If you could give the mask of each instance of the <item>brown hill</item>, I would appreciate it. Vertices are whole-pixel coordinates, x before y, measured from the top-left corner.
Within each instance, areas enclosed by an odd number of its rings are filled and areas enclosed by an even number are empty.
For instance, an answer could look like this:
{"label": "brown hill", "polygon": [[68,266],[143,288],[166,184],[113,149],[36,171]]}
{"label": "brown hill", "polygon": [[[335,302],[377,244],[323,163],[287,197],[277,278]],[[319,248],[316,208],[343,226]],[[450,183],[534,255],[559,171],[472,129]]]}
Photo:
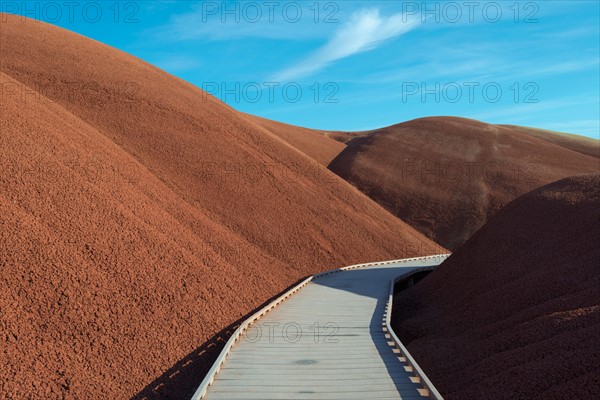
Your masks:
{"label": "brown hill", "polygon": [[503,205],[532,189],[567,176],[600,171],[600,163],[598,159],[538,138],[509,127],[492,125],[468,119],[449,117],[434,117],[414,120],[378,130],[350,140],[347,147],[329,166],[331,170],[354,185],[394,214],[446,248],[457,248]]}
{"label": "brown hill", "polygon": [[[506,124],[497,126],[511,129],[546,141],[593,157],[600,158],[600,142],[596,139],[568,133],[552,131],[543,129]],[[369,135],[372,131],[356,131],[352,132],[344,131],[324,131],[316,130],[317,133],[345,144],[354,138]]]}
{"label": "brown hill", "polygon": [[326,166],[345,148],[344,144],[331,138],[327,137],[325,132],[315,130],[287,124],[247,114],[243,114],[247,119],[275,135],[302,152],[322,165]]}
{"label": "brown hill", "polygon": [[551,131],[542,129],[518,126],[510,125],[502,125],[506,127],[523,133],[561,146],[578,152],[598,158],[600,158],[600,143],[598,140],[591,138],[567,133]]}
{"label": "brown hill", "polygon": [[355,138],[364,136],[368,135],[371,131],[318,131],[324,136],[337,141],[341,143],[346,144],[350,141]]}
{"label": "brown hill", "polygon": [[326,169],[199,89],[129,55],[52,25],[3,14],[0,19],[0,74],[2,93],[0,128],[0,334],[0,392],[4,398],[126,399],[133,396],[166,398],[191,395],[216,353],[213,342],[219,332],[301,277],[328,268],[351,263],[439,252],[437,246]]}
{"label": "brown hill", "polygon": [[600,354],[597,347],[600,342],[600,263],[600,174],[565,179],[528,193],[507,205],[434,272],[417,285],[399,294],[395,300],[395,327],[419,362],[446,399],[590,399],[596,399],[600,389]]}

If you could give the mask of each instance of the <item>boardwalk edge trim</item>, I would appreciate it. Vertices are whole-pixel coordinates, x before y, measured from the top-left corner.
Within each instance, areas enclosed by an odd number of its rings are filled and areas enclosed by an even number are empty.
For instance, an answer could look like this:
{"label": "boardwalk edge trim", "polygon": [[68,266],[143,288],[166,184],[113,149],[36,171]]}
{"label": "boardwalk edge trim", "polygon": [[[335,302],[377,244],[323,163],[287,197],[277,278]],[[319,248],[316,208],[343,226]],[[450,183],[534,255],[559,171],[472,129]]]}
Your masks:
{"label": "boardwalk edge trim", "polygon": [[[444,399],[409,352],[397,336],[391,325],[392,311],[394,291],[396,283],[409,278],[415,274],[420,272],[434,270],[435,266],[429,266],[414,269],[406,273],[400,275],[391,280],[388,300],[384,317],[383,327],[384,331],[391,337],[392,341],[387,343],[396,350],[397,355],[404,364],[406,364],[405,369],[413,374],[415,383],[420,383],[424,389],[419,390],[420,394],[424,397],[436,400],[442,400]],[[426,257],[424,258],[439,257],[446,258],[451,254],[441,254],[439,255]]]}
{"label": "boardwalk edge trim", "polygon": [[[213,382],[235,344],[239,341],[244,332],[254,323],[270,311],[295,294],[303,288],[314,279],[324,276],[349,270],[373,266],[417,261],[435,258],[446,258],[450,254],[438,254],[428,256],[408,258],[404,259],[382,261],[352,265],[327,271],[310,276],[274,300],[251,316],[240,325],[233,333],[194,394],[191,400],[200,400],[205,398],[209,387]],[[390,296],[388,300],[388,311],[385,316],[388,331],[391,333],[393,339],[416,372],[421,379],[426,390],[429,390],[429,397],[438,400],[443,400],[433,385],[427,378],[416,362],[409,354],[405,347],[402,345],[389,324],[391,317],[391,301],[394,285],[397,280],[405,278],[418,270],[414,270],[409,274],[405,274],[392,280]],[[432,397],[430,396],[436,393],[440,397]]]}

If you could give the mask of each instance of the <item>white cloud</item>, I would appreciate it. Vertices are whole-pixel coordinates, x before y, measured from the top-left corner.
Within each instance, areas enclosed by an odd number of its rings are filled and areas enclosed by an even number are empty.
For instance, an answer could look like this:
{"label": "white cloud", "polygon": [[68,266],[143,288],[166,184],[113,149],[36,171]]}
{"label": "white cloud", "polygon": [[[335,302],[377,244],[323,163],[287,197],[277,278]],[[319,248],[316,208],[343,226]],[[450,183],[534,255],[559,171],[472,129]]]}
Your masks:
{"label": "white cloud", "polygon": [[414,19],[408,19],[401,14],[395,14],[388,17],[382,17],[378,9],[363,9],[352,14],[347,22],[337,30],[328,42],[305,59],[297,64],[278,73],[272,80],[277,81],[284,81],[303,77],[314,73],[333,62],[361,52],[371,50],[379,46],[385,41],[399,36],[415,28],[418,21]]}

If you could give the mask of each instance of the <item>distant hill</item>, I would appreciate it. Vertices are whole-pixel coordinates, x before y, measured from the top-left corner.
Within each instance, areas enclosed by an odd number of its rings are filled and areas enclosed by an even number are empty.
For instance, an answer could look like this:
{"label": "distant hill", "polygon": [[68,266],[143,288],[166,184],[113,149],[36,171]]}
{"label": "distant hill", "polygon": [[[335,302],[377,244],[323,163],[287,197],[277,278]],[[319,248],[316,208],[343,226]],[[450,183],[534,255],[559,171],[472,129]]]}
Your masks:
{"label": "distant hill", "polygon": [[535,188],[567,176],[600,171],[600,162],[598,158],[590,156],[597,141],[548,134],[541,140],[537,131],[525,128],[495,125],[457,117],[430,117],[410,121],[373,131],[345,135],[347,147],[331,162],[328,168],[355,186],[401,219],[446,248],[455,249],[463,243],[499,209],[513,199]]}
{"label": "distant hill", "polygon": [[596,139],[591,138],[567,133],[551,131],[542,129],[510,125],[500,125],[507,128],[516,130],[523,133],[549,142],[586,155],[592,156],[596,158],[600,158],[600,142]]}

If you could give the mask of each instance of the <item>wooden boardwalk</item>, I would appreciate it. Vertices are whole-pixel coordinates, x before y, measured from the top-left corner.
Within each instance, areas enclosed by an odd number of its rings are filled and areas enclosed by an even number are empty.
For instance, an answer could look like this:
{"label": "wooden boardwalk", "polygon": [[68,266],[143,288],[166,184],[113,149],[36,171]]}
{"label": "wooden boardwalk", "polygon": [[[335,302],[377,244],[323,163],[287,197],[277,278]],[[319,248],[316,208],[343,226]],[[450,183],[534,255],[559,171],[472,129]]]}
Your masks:
{"label": "wooden boardwalk", "polygon": [[382,323],[385,319],[386,306],[390,290],[390,283],[395,277],[420,267],[438,264],[441,260],[423,260],[366,267],[341,272],[315,278],[302,289],[258,320],[243,334],[214,378],[205,395],[207,399],[398,399],[423,399],[426,392],[404,357],[391,347],[390,337]]}

